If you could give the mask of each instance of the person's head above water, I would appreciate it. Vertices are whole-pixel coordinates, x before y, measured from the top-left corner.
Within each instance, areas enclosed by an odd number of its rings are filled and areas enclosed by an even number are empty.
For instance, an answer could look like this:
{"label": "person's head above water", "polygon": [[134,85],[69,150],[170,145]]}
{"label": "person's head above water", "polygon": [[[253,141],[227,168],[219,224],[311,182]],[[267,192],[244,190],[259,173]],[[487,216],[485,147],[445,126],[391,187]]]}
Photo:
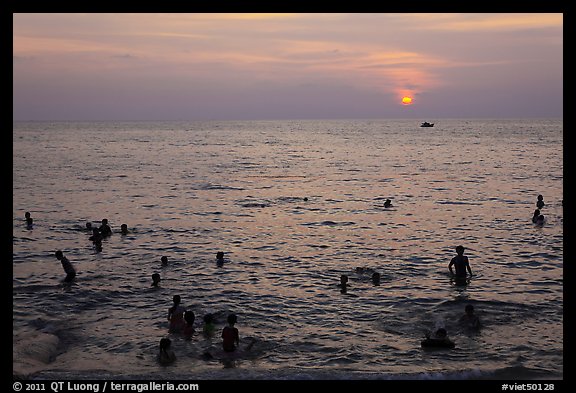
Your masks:
{"label": "person's head above water", "polygon": [[371,277],[373,283],[379,283],[380,281],[381,276],[380,273],[376,272],[374,272]]}
{"label": "person's head above water", "polygon": [[184,320],[190,325],[192,325],[194,323],[195,319],[195,315],[193,311],[189,310],[184,312]]}
{"label": "person's head above water", "polygon": [[216,258],[219,260],[223,260],[224,256],[224,252],[220,251],[218,253],[217,251]]}
{"label": "person's head above water", "polygon": [[180,304],[181,300],[181,299],[180,295],[174,295],[173,297],[173,301],[175,305],[176,305]]}
{"label": "person's head above water", "polygon": [[469,304],[465,306],[465,310],[466,314],[472,314],[474,313],[474,309],[473,305]]}
{"label": "person's head above water", "polygon": [[348,282],[348,276],[344,274],[343,273],[340,277],[340,281],[343,285],[344,284]]}
{"label": "person's head above water", "polygon": [[121,227],[121,231],[122,233],[126,233],[128,230],[127,224],[122,224]]}
{"label": "person's head above water", "polygon": [[542,195],[538,195],[537,198],[539,201],[543,200],[543,196]]}
{"label": "person's head above water", "polygon": [[25,212],[25,218],[30,218],[31,217],[31,213],[29,212]]}
{"label": "person's head above water", "polygon": [[153,286],[157,286],[161,280],[160,274],[157,273],[153,273],[155,274],[152,274],[152,279],[153,283],[152,284]]}
{"label": "person's head above water", "polygon": [[63,256],[63,252],[60,250],[59,250],[55,252],[55,256],[57,259],[61,259]]}
{"label": "person's head above water", "polygon": [[166,350],[170,349],[171,345],[171,340],[168,338],[162,338],[160,341],[160,350]]}
{"label": "person's head above water", "polygon": [[108,224],[108,220],[106,219],[102,219],[101,222],[103,225],[107,225]]}
{"label": "person's head above water", "polygon": [[237,317],[234,313],[228,315],[227,320],[228,324],[233,325],[237,322]]}
{"label": "person's head above water", "polygon": [[86,222],[86,223],[85,225],[87,229],[92,229],[92,223],[90,222]]}
{"label": "person's head above water", "polygon": [[163,265],[167,265],[168,264],[168,260],[167,256],[162,256],[161,259],[161,261]]}
{"label": "person's head above water", "polygon": [[464,253],[465,249],[462,245],[460,245],[455,248],[455,249],[457,253],[457,254],[462,255]]}

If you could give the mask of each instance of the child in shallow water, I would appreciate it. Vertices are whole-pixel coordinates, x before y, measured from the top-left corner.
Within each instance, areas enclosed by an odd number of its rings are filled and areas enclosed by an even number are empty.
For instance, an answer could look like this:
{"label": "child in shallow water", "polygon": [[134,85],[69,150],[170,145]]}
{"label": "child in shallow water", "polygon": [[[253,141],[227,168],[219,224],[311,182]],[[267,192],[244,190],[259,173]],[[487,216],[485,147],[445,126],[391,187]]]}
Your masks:
{"label": "child in shallow water", "polygon": [[195,319],[195,315],[193,311],[189,310],[188,310],[184,312],[184,317],[185,325],[183,331],[183,335],[184,335],[186,339],[190,340],[192,336],[195,331],[193,326]]}
{"label": "child in shallow water", "polygon": [[223,328],[222,335],[223,343],[222,341],[224,351],[228,352],[232,352],[236,350],[237,345],[239,345],[239,334],[238,329],[234,327],[234,326],[237,321],[237,316],[234,314],[230,314],[227,319],[228,325]]}
{"label": "child in shallow water", "polygon": [[460,318],[459,322],[469,328],[476,329],[480,328],[480,321],[478,317],[474,313],[474,309],[473,305],[469,304],[465,306],[465,314]]}
{"label": "child in shallow water", "polygon": [[175,353],[171,350],[171,340],[168,338],[161,338],[160,343],[158,359],[161,365],[167,365],[173,363],[176,359]]}
{"label": "child in shallow water", "polygon": [[180,305],[181,299],[180,295],[173,295],[173,302],[174,304],[168,311],[169,330],[171,332],[178,333],[182,332],[185,323],[183,317],[185,311],[184,307]]}
{"label": "child in shallow water", "polygon": [[439,328],[431,338],[428,334],[426,339],[421,342],[421,346],[424,348],[455,348],[455,343],[448,338],[447,331],[443,328]]}

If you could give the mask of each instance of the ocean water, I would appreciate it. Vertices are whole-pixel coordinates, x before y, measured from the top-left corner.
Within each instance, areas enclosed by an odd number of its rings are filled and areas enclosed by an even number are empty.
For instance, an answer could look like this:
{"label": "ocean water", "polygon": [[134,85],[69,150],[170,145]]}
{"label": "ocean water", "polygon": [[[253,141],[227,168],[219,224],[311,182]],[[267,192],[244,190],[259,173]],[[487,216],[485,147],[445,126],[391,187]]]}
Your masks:
{"label": "ocean water", "polygon": [[[434,128],[420,128],[415,120],[184,122],[19,122],[13,124],[13,373],[31,378],[210,379],[563,379],[563,126],[562,120],[502,120],[438,119]],[[190,341],[168,331],[167,312],[176,293],[196,316],[196,332]],[[466,286],[455,286],[446,269],[458,244],[464,245],[474,276]],[[220,333],[229,312],[237,313],[241,344],[237,354],[222,353]],[[432,352],[419,347],[425,333],[443,325],[457,348]],[[102,251],[95,250],[84,227],[87,220],[97,224],[106,217],[115,233],[103,241]],[[484,326],[475,333],[457,323],[467,303],[473,305]],[[170,336],[177,361],[168,367],[156,363],[160,338]],[[62,284],[65,274],[53,251],[61,248],[79,273],[71,285]],[[540,227],[530,222],[538,194],[544,195],[546,223]],[[216,333],[212,338],[202,335],[202,316],[208,312],[216,316]],[[356,273],[356,267],[366,267],[381,273],[381,284],[373,286],[368,273]],[[338,288],[340,274],[348,274],[350,287],[345,295]],[[34,219],[34,229],[26,229],[24,214],[28,210]],[[160,288],[151,288],[151,274],[161,273]],[[225,263],[216,263],[215,252],[225,251]],[[131,229],[128,235],[118,233],[123,222]],[[159,262],[164,254],[170,259],[166,267]],[[382,207],[388,197],[394,206]]]}

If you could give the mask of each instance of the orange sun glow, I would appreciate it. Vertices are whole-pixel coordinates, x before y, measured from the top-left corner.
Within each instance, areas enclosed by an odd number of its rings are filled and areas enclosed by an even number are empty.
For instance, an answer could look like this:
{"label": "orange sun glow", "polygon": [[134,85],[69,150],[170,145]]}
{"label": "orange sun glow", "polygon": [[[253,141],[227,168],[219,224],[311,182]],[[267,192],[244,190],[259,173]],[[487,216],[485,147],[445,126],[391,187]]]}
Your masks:
{"label": "orange sun glow", "polygon": [[402,104],[407,105],[411,105],[412,103],[412,98],[407,96],[404,96],[402,99]]}

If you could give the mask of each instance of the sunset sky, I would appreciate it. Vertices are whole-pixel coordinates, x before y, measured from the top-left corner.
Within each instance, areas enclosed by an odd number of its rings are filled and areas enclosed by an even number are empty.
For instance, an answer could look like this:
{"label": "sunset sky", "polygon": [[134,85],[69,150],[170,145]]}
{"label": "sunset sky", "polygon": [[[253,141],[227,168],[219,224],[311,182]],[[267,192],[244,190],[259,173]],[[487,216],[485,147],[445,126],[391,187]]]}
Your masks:
{"label": "sunset sky", "polygon": [[213,120],[415,118],[430,120],[441,118],[508,118],[561,117],[563,113],[563,15],[558,13],[498,14],[383,13],[361,14],[38,14],[13,14],[13,120]]}

